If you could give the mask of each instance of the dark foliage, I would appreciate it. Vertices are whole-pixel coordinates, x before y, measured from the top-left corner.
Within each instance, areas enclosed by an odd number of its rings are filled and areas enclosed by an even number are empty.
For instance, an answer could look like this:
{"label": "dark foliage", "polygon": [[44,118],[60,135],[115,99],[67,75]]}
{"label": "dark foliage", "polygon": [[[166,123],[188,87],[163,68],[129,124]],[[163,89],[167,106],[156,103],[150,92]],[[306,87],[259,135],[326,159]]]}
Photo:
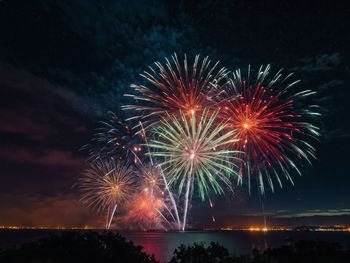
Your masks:
{"label": "dark foliage", "polygon": [[191,246],[182,245],[174,251],[174,255],[170,262],[171,263],[182,263],[186,262],[197,263],[208,263],[217,262],[223,263],[234,262],[241,263],[250,262],[248,256],[242,256],[238,257],[231,255],[227,249],[217,243],[211,242],[210,246],[205,246],[205,243],[199,243],[201,244],[196,243]]}
{"label": "dark foliage", "polygon": [[252,256],[240,256],[230,255],[227,249],[217,243],[212,243],[207,247],[203,243],[190,246],[186,246],[182,245],[176,249],[170,263],[207,263],[211,262],[230,263],[305,263],[309,262],[326,263],[343,263],[350,262],[350,250],[344,250],[339,244],[335,243],[316,241],[299,241],[287,246],[283,246],[279,248],[269,249],[263,252],[260,252],[254,249]]}
{"label": "dark foliage", "polygon": [[339,244],[335,243],[318,241],[299,241],[287,246],[283,246],[279,248],[269,249],[261,253],[257,251],[253,251],[253,258],[252,263],[267,263],[271,262],[282,263],[305,263],[309,262],[326,263],[343,263],[350,262],[350,249],[344,250]]}
{"label": "dark foliage", "polygon": [[59,262],[101,262],[106,263],[110,262],[117,263],[117,262],[154,263],[158,262],[154,257],[148,255],[142,251],[142,247],[136,246],[131,242],[124,240],[126,239],[118,234],[110,232],[106,234],[100,234],[96,232],[65,232],[60,235],[52,236],[35,242],[26,244],[18,249],[9,250],[5,251],[0,254],[0,262],[8,263],[15,262],[41,263],[46,262],[54,263]]}

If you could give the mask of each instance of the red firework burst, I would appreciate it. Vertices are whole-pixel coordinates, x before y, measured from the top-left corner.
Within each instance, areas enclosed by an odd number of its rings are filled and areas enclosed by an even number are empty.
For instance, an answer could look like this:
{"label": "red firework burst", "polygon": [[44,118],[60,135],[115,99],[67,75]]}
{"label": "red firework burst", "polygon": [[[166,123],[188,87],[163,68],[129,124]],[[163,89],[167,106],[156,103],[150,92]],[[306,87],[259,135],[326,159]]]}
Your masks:
{"label": "red firework burst", "polygon": [[216,84],[228,74],[226,68],[217,69],[218,62],[212,65],[210,60],[206,57],[201,61],[198,54],[195,58],[192,67],[188,65],[186,54],[182,65],[175,53],[170,62],[166,57],[166,63],[164,67],[160,62],[155,62],[156,70],[149,66],[150,72],[145,71],[141,76],[148,82],[148,86],[140,85],[131,85],[138,95],[131,95],[127,94],[126,96],[130,96],[141,103],[138,105],[127,105],[123,108],[139,111],[140,115],[131,118],[141,120],[146,128],[159,121],[160,116],[166,116],[165,113],[176,114],[180,111],[193,114],[202,110],[206,107],[211,99],[210,92],[211,86]]}
{"label": "red firework burst", "polygon": [[145,230],[152,229],[156,229],[154,228],[160,229],[164,228],[163,221],[162,216],[161,218],[161,213],[164,209],[164,200],[162,196],[156,196],[150,193],[145,188],[140,194],[136,196],[129,204],[128,208],[128,212],[125,218],[125,223],[130,224],[131,222],[134,226],[136,225],[140,228]]}
{"label": "red firework burst", "polygon": [[302,99],[315,93],[309,90],[294,92],[292,87],[299,81],[285,84],[290,75],[283,79],[280,71],[268,81],[269,65],[265,68],[260,68],[256,79],[250,79],[250,68],[246,79],[242,79],[239,69],[234,73],[232,78],[225,88],[226,99],[221,101],[221,118],[228,120],[231,129],[236,130],[239,141],[238,146],[242,153],[242,163],[240,175],[240,180],[247,175],[250,192],[250,175],[257,175],[258,183],[262,194],[264,191],[264,181],[267,180],[273,191],[273,178],[277,179],[278,183],[282,187],[280,178],[282,174],[293,183],[290,171],[295,170],[300,174],[299,167],[304,159],[310,163],[310,157],[315,158],[315,149],[309,144],[308,140],[319,136],[318,128],[312,124],[313,118],[319,114],[315,110],[318,106],[301,104]]}

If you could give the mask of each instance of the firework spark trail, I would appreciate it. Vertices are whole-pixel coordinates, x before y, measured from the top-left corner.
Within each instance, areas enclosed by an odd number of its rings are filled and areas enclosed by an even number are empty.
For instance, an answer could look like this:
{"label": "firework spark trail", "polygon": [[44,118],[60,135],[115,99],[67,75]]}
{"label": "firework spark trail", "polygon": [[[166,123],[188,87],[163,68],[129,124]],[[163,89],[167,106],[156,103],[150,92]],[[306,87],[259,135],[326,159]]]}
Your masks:
{"label": "firework spark trail", "polygon": [[224,122],[216,123],[217,112],[209,113],[208,110],[204,110],[201,115],[198,122],[196,114],[186,115],[182,112],[179,113],[180,118],[175,116],[169,116],[169,118],[163,118],[160,125],[155,127],[150,131],[156,136],[148,145],[152,148],[151,155],[162,159],[159,165],[163,168],[163,171],[167,177],[167,181],[169,185],[177,184],[180,196],[185,183],[186,185],[184,203],[185,201],[184,214],[182,224],[183,231],[186,225],[188,205],[190,200],[189,196],[193,189],[195,183],[199,191],[199,195],[203,201],[212,189],[216,195],[224,193],[221,183],[230,185],[230,177],[237,175],[236,171],[232,165],[236,151],[223,148],[232,144],[238,140],[233,137],[235,131],[223,132],[227,125]]}
{"label": "firework spark trail", "polygon": [[[178,213],[177,215],[176,212],[174,217],[174,213],[172,211],[166,203],[164,203],[164,208],[170,216],[172,220],[172,222],[176,222],[177,228],[180,230],[181,225],[180,221],[178,217]],[[173,224],[171,224],[169,220],[168,221],[163,213],[162,216],[166,219],[170,226],[171,225],[173,228]],[[173,206],[172,200],[171,203]],[[177,218],[175,218],[176,215]]]}
{"label": "firework spark trail", "polygon": [[[161,211],[155,207],[155,208],[160,215],[167,223],[173,227],[174,225],[170,223],[167,217],[168,214],[178,227],[180,230],[180,223],[177,206],[174,198],[168,186],[164,176],[159,165],[154,165],[154,163],[149,165],[145,165],[140,168],[140,173],[139,175],[141,180],[141,184],[140,191],[148,192],[151,198],[157,198],[157,196],[161,195],[164,201],[162,208],[166,213]],[[164,196],[164,187],[169,198],[172,209],[170,209],[166,202],[166,196]]]}
{"label": "firework spark trail", "polygon": [[[162,170],[161,166],[159,165],[160,172],[165,185],[165,188],[168,194],[173,208],[175,213],[178,229],[181,229],[181,224],[178,210],[176,202],[172,192],[170,190],[169,185],[167,181],[163,171]],[[174,218],[173,214],[172,214],[171,210],[168,209],[168,210],[173,218]]]}
{"label": "firework spark trail", "polygon": [[218,69],[218,62],[212,65],[210,60],[206,56],[202,61],[199,55],[195,56],[192,68],[188,67],[187,56],[184,57],[183,66],[180,62],[176,54],[174,54],[169,61],[166,57],[166,63],[164,67],[160,62],[155,62],[156,69],[149,67],[149,72],[145,71],[141,76],[148,82],[148,86],[140,85],[131,85],[138,95],[125,94],[142,103],[139,105],[126,105],[122,109],[135,111],[141,114],[129,119],[139,119],[144,124],[146,129],[153,125],[158,124],[160,116],[166,117],[166,111],[170,114],[178,114],[180,110],[185,114],[189,114],[202,111],[208,104],[212,103],[210,94],[212,86],[224,79],[228,72],[225,68]]}
{"label": "firework spark trail", "polygon": [[117,204],[115,204],[112,210],[112,211],[107,227],[107,229],[109,229],[111,225],[113,218],[117,208]]}
{"label": "firework spark trail", "polygon": [[[213,210],[214,205],[213,204],[212,200],[209,198],[208,198],[210,210]],[[215,223],[215,221],[216,221],[214,216],[212,213],[211,217],[212,215],[212,222]]]}
{"label": "firework spark trail", "polygon": [[241,157],[243,160],[240,171],[240,184],[244,176],[248,176],[248,187],[250,193],[251,175],[256,174],[261,194],[265,194],[264,181],[267,181],[273,191],[274,189],[273,178],[274,176],[281,188],[282,184],[279,174],[284,174],[287,179],[293,183],[290,170],[294,170],[301,175],[299,168],[304,160],[311,164],[310,158],[316,158],[315,148],[308,141],[316,138],[320,135],[318,127],[313,124],[319,115],[317,105],[308,105],[303,99],[316,93],[310,90],[294,91],[294,87],[299,81],[288,83],[292,73],[283,78],[280,70],[271,79],[269,74],[270,66],[260,67],[255,80],[251,75],[250,67],[246,78],[242,78],[240,70],[234,72],[229,82],[222,87],[217,85],[218,94],[217,99],[221,101],[221,108],[220,117],[226,120],[229,119],[229,128],[237,131],[237,136],[240,140],[238,145],[240,150],[244,153]]}
{"label": "firework spark trail", "polygon": [[[158,169],[159,167],[160,174],[163,180],[165,187],[166,192],[167,192],[171,202],[173,210],[174,210],[178,229],[181,229],[181,226],[180,219],[176,202],[172,192],[170,190],[169,185],[167,181],[163,171],[160,165],[157,165]],[[154,162],[151,154],[149,145],[145,130],[143,125],[141,121],[140,123],[140,127],[141,127],[146,146],[148,153],[149,158],[152,166],[154,166]],[[173,214],[171,210],[168,206],[165,206],[169,214],[170,214],[174,221],[175,221],[174,215]]]}
{"label": "firework spark trail", "polygon": [[128,207],[128,212],[124,222],[132,222],[140,227],[144,229],[152,229],[156,228],[167,229],[174,229],[174,227],[179,226],[178,220],[176,220],[173,210],[171,208],[172,203],[164,194],[164,185],[163,180],[160,174],[160,170],[158,166],[153,166],[151,164],[142,166],[139,174],[140,182],[137,192]]}
{"label": "firework spark trail", "polygon": [[[109,228],[117,208],[117,206],[121,206],[130,199],[135,189],[135,178],[133,169],[127,163],[111,160],[98,160],[90,165],[90,168],[86,170],[81,178],[79,178],[78,184],[78,188],[82,195],[81,199],[82,203],[101,212],[107,209],[109,218],[107,225],[107,228]],[[110,209],[112,209],[110,215],[109,214]]]}
{"label": "firework spark trail", "polygon": [[182,231],[186,230],[185,229],[187,217],[188,208],[189,198],[190,189],[192,176],[193,169],[193,165],[192,164],[189,172],[187,176],[187,182],[185,196],[185,205],[183,218]]}

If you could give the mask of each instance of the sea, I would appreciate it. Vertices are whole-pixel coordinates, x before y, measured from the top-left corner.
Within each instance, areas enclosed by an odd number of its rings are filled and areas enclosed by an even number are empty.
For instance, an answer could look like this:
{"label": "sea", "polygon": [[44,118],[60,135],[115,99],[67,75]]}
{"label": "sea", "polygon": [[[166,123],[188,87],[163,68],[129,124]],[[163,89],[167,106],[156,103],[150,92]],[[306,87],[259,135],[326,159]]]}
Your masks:
{"label": "sea", "polygon": [[[198,231],[176,232],[123,232],[122,230],[121,234],[134,243],[143,247],[145,252],[152,254],[163,263],[170,260],[174,251],[179,245],[183,244],[187,245],[195,243],[201,243],[210,244],[210,242],[217,242],[224,246],[232,253],[237,255],[244,254],[250,254],[253,249],[263,250],[267,248],[277,247],[288,244],[292,241],[303,240],[316,240],[340,243],[344,247],[350,248],[350,232],[312,231],[269,231],[265,232],[253,231]],[[63,230],[0,230],[0,250],[16,247],[24,243],[34,241],[52,234],[59,234]]]}

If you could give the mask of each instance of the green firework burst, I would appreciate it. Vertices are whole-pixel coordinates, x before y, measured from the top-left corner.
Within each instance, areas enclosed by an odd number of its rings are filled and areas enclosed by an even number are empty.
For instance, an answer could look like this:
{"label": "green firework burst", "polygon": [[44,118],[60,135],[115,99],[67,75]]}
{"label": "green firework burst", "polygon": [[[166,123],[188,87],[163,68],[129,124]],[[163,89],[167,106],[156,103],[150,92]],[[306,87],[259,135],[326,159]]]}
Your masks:
{"label": "green firework burst", "polygon": [[167,116],[167,118],[163,118],[159,125],[153,128],[152,131],[155,139],[151,140],[149,144],[152,150],[150,154],[155,157],[160,159],[159,163],[167,177],[169,185],[177,185],[179,193],[181,193],[186,182],[187,182],[186,193],[196,185],[201,198],[203,201],[212,189],[217,194],[224,194],[223,185],[230,186],[230,176],[237,176],[237,170],[234,164],[238,152],[229,148],[237,140],[234,136],[235,131],[225,132],[226,123],[216,121],[217,112],[212,113],[204,109],[201,115],[191,114],[187,115],[183,112],[175,116]]}

